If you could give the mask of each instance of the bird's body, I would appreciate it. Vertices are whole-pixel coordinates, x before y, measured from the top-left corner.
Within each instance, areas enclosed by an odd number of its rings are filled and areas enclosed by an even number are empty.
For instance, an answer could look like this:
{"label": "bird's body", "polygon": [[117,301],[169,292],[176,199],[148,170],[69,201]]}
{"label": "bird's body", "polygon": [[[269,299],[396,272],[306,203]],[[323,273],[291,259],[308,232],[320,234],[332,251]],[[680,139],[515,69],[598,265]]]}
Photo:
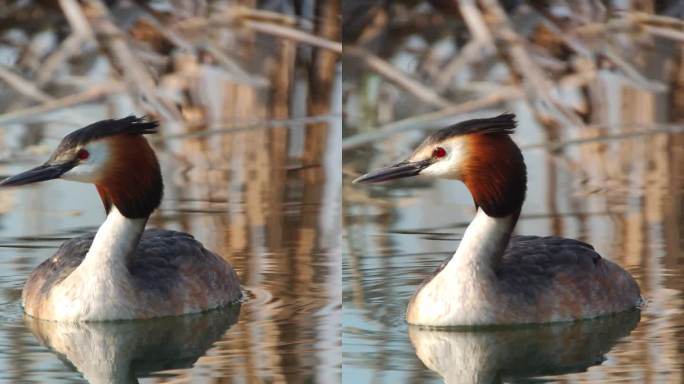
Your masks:
{"label": "bird's body", "polygon": [[[433,326],[507,324],[523,324],[568,321],[585,318],[592,318],[633,308],[639,297],[639,289],[632,277],[617,265],[603,258],[589,245],[580,241],[560,237],[512,236],[499,260],[495,262],[466,255],[467,243],[441,265],[432,276],[427,278],[411,299],[407,313],[408,322],[415,324],[429,324]],[[480,211],[474,225],[481,225],[482,220],[492,220]]]}
{"label": "bird's body", "polygon": [[463,181],[473,196],[477,209],[475,217],[466,230],[456,252],[439,267],[418,289],[410,301],[407,312],[407,321],[411,324],[430,326],[471,326],[557,322],[591,318],[636,308],[641,300],[639,288],[633,277],[621,267],[601,257],[590,245],[576,240],[557,237],[512,236],[524,200],[526,188],[526,169],[520,150],[508,136],[516,128],[512,115],[503,115],[493,118],[467,121],[438,131],[426,139],[407,160],[360,177],[356,182],[376,182],[421,174]]}
{"label": "bird's body", "polygon": [[85,268],[77,273],[73,272],[82,264],[95,236],[94,232],[66,241],[54,255],[39,265],[30,275],[22,292],[22,303],[27,314],[42,319],[81,320],[94,321],[121,318],[150,318],[199,312],[237,302],[240,298],[240,291],[233,288],[240,285],[235,272],[219,256],[208,250],[187,233],[158,229],[149,229],[144,231],[131,259],[131,265],[108,269],[100,265]]}
{"label": "bird's body", "polygon": [[65,242],[56,253],[37,267],[29,277],[22,292],[22,303],[27,314],[45,320],[72,321],[96,321],[150,318],[200,312],[238,302],[242,295],[238,279],[233,269],[224,259],[205,248],[189,234],[159,229],[145,230],[148,217],[159,204],[162,194],[161,176],[155,155],[141,134],[150,132],[157,124],[130,117],[125,119],[103,121],[74,132],[65,138],[53,156],[46,164],[2,181],[3,186],[19,185],[61,177],[95,184],[107,211],[107,217],[96,233],[81,236]]}

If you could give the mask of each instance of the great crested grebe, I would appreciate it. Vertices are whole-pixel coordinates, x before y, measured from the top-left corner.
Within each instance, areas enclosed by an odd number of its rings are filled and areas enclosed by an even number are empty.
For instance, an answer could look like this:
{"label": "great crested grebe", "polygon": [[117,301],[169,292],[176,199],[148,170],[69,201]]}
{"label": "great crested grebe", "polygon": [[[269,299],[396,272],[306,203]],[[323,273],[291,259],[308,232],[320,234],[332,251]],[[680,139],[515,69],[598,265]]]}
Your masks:
{"label": "great crested grebe", "polygon": [[430,136],[404,161],[359,177],[354,182],[378,182],[419,175],[461,180],[470,191],[477,209],[475,217],[467,228],[455,253],[440,266],[418,289],[409,303],[406,316],[409,324],[430,326],[466,326],[555,322],[591,318],[636,308],[641,301],[639,288],[633,277],[619,266],[603,258],[589,245],[580,241],[557,237],[511,236],[519,216],[526,192],[526,168],[520,150],[510,137],[516,126],[514,114],[505,114],[493,118],[469,120],[439,130]]}
{"label": "great crested grebe", "polygon": [[159,205],[164,191],[159,164],[154,152],[143,135],[156,132],[157,123],[130,116],[122,119],[100,121],[75,131],[66,136],[46,163],[30,170],[3,180],[0,186],[16,186],[58,178],[95,184],[108,216],[95,234],[87,234],[68,241],[61,246],[55,255],[41,263],[29,276],[22,293],[22,304],[27,314],[40,319],[66,321],[94,321],[149,318],[199,312],[237,302],[242,296],[240,285],[234,270],[225,260],[205,248],[189,234],[161,229],[144,229],[150,215]]}

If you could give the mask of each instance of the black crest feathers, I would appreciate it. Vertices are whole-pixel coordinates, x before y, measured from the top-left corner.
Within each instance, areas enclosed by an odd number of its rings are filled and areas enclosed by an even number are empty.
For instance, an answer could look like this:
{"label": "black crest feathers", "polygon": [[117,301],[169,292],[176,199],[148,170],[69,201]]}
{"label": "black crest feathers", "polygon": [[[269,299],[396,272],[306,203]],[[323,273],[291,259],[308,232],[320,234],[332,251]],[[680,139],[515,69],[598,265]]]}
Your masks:
{"label": "black crest feathers", "polygon": [[58,151],[85,144],[92,141],[116,135],[140,135],[157,133],[158,122],[154,121],[145,121],[145,117],[137,117],[132,115],[121,119],[112,119],[99,121],[77,130],[64,137],[57,150]]}
{"label": "black crest feathers", "polygon": [[479,134],[483,135],[498,134],[513,134],[516,128],[515,114],[502,114],[498,116],[490,118],[474,119],[461,122],[455,124],[441,129],[431,135],[428,139],[430,143],[437,143],[454,136],[470,134]]}

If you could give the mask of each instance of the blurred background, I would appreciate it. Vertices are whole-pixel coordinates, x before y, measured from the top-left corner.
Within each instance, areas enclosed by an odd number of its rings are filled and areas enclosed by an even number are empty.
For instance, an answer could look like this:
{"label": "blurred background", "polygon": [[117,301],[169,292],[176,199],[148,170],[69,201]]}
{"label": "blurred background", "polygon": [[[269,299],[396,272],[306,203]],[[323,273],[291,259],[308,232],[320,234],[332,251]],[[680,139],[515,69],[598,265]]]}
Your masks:
{"label": "blurred background", "polygon": [[[684,277],[684,133],[684,50],[684,3],[677,1],[497,1],[493,0],[429,1],[343,1],[343,9],[343,263],[343,383],[483,382],[520,381],[577,383],[596,382],[660,383],[684,381]],[[452,253],[474,213],[473,201],[462,183],[419,179],[375,185],[351,185],[354,177],[404,158],[432,130],[466,119],[493,116],[504,112],[516,113],[519,127],[513,139],[521,146],[528,168],[528,194],[515,234],[554,235],[581,239],[592,244],[604,257],[622,265],[637,278],[647,303],[639,315],[519,332],[460,333],[424,332],[406,326],[404,316],[406,305],[421,281]]]}
{"label": "blurred background", "polygon": [[[241,306],[236,324],[224,323],[204,335],[199,330],[216,319],[201,319],[202,327],[163,323],[138,330],[143,338],[155,329],[166,341],[193,328],[192,341],[203,340],[186,355],[175,354],[150,369],[144,357],[164,355],[164,344],[142,354],[123,347],[117,354],[131,372],[128,381],[157,382],[330,383],[339,381],[341,286],[340,226],[341,156],[341,1],[170,1],[32,0],[0,3],[0,178],[44,162],[64,134],[95,121],[137,114],[161,121],[160,133],[150,137],[161,161],[166,189],[162,206],[150,220],[150,226],[186,231],[231,262],[250,298]],[[99,367],[86,366],[106,352],[95,349],[84,351],[85,362],[72,355],[67,343],[79,338],[54,339],[55,333],[82,337],[81,330],[40,329],[35,338],[22,315],[19,293],[31,269],[53,254],[62,241],[96,228],[104,219],[104,211],[93,186],[57,181],[28,187],[0,191],[0,382],[79,382],[86,379],[113,380]],[[86,331],[85,336],[102,337],[104,346],[116,346],[114,335],[133,334],[130,328]],[[76,347],[87,349],[87,342],[75,342]],[[46,340],[64,342],[45,347]]]}

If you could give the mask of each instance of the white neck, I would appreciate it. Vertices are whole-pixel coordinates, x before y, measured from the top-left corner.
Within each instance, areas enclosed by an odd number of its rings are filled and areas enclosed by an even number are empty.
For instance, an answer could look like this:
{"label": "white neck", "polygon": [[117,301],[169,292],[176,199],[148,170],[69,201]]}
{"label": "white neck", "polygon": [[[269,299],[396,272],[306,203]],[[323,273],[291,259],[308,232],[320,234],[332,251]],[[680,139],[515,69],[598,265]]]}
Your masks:
{"label": "white neck", "polygon": [[50,308],[46,310],[48,314],[46,318],[64,321],[103,320],[135,318],[135,306],[130,303],[135,301],[136,293],[132,283],[129,268],[135,250],[145,226],[147,219],[131,219],[122,215],[113,205],[107,217],[98,230],[84,259],[79,266],[50,293]]}
{"label": "white neck", "polygon": [[409,305],[407,316],[408,323],[434,326],[465,325],[487,322],[487,308],[482,306],[494,285],[495,269],[506,247],[518,215],[512,215],[500,218],[491,217],[479,208],[475,217],[466,230],[457,250],[444,267],[417,291]]}
{"label": "white neck", "polygon": [[118,266],[126,266],[130,262],[130,258],[138,243],[141,235],[144,230],[147,218],[133,219],[123,216],[115,206],[112,206],[107,218],[99,228],[83,262],[80,267],[98,266],[96,268],[102,268]]}
{"label": "white neck", "polygon": [[482,209],[478,209],[476,215],[465,231],[462,239],[455,253],[445,268],[443,272],[447,269],[459,268],[460,269],[477,267],[478,271],[482,272],[489,271],[497,264],[506,247],[516,220],[512,215],[499,218],[488,216]]}

